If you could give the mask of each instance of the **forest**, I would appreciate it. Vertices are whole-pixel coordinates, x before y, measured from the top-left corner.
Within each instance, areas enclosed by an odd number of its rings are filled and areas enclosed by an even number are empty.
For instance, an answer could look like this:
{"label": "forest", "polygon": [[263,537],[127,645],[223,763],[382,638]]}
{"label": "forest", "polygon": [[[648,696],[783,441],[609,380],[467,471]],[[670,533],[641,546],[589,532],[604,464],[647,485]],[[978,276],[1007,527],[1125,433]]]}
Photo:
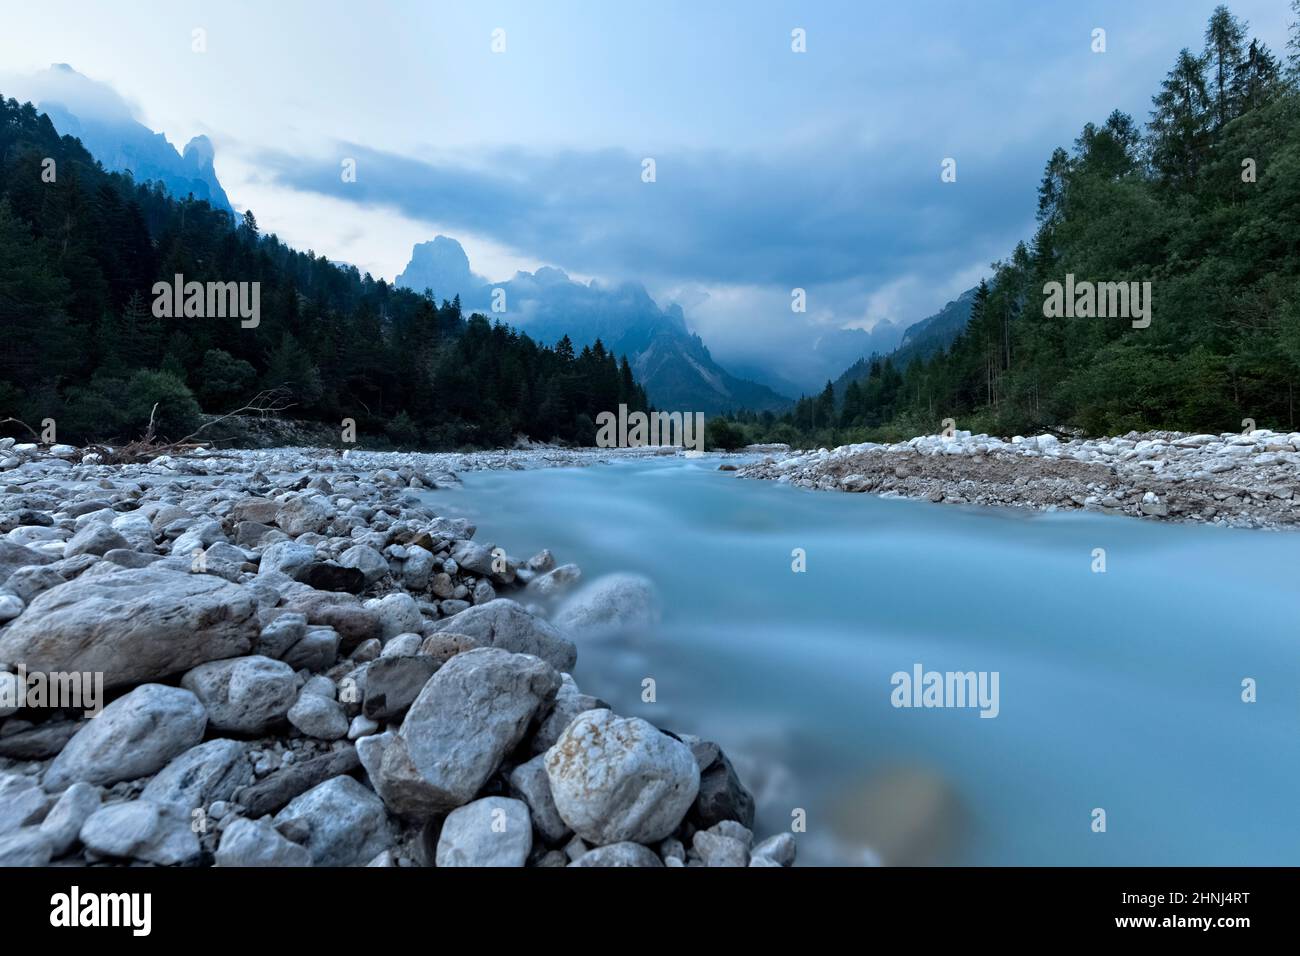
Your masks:
{"label": "forest", "polygon": [[[545,348],[511,327],[462,313],[460,303],[402,289],[262,233],[251,210],[237,219],[199,199],[169,196],[160,185],[105,171],[76,138],[60,137],[48,117],[29,104],[0,97],[0,324],[5,340],[0,353],[0,419],[16,419],[35,428],[52,419],[57,440],[67,442],[134,440],[144,432],[156,405],[157,438],[175,440],[193,433],[207,414],[223,415],[268,392],[290,417],[335,425],[351,418],[361,445],[419,448],[495,447],[510,444],[518,436],[594,445],[596,414],[622,405],[645,411],[649,404],[627,361],[608,352],[599,341],[576,352],[567,336]],[[181,274],[187,282],[257,283],[261,315],[254,328],[236,318],[159,318],[153,308],[153,286]],[[17,423],[7,422],[2,433],[27,436]]]}
{"label": "forest", "polygon": [[[1037,232],[997,263],[978,290],[969,325],[948,348],[898,368],[888,356],[872,356],[867,378],[799,400],[787,415],[739,413],[714,430],[734,443],[759,440],[824,445],[870,440],[895,440],[939,431],[941,419],[954,418],[959,428],[1004,435],[1056,428],[1098,435],[1140,430],[1239,431],[1248,417],[1260,428],[1296,430],[1300,365],[1300,26],[1293,22],[1286,52],[1278,55],[1250,36],[1248,26],[1222,5],[1211,15],[1200,51],[1184,48],[1154,96],[1146,125],[1119,111],[1084,127],[1070,149],[1057,148],[1048,160],[1038,193]],[[1045,316],[1045,286],[1067,278],[1098,283],[1151,283],[1151,325],[1135,329],[1127,319]]]}

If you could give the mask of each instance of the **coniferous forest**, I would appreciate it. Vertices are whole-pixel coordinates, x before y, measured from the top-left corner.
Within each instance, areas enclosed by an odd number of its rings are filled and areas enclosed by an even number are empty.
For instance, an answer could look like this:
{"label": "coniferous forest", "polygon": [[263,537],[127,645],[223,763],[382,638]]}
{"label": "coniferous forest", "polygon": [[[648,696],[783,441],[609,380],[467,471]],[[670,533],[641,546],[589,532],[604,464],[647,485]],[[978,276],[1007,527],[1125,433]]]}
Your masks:
{"label": "coniferous forest", "polygon": [[[1154,97],[1146,125],[1121,111],[1083,128],[1071,149],[1057,148],[1048,161],[1038,193],[1037,232],[998,263],[978,291],[969,326],[947,349],[897,368],[888,357],[872,357],[869,375],[843,389],[801,399],[788,415],[738,413],[737,441],[761,439],[823,444],[901,438],[936,432],[943,418],[954,418],[959,428],[1005,435],[1061,426],[1099,435],[1154,428],[1215,432],[1241,429],[1243,418],[1281,431],[1300,428],[1300,26],[1293,22],[1287,51],[1275,53],[1249,37],[1248,27],[1222,5],[1214,11],[1198,49],[1184,48]],[[1044,317],[1044,284],[1063,281],[1069,272],[1082,282],[1151,282],[1153,320],[1148,328],[1134,328],[1124,319]]]}
{"label": "coniferous forest", "polygon": [[[201,413],[222,414],[240,407],[260,392],[275,389],[290,416],[337,426],[345,417],[356,422],[358,441],[412,447],[479,447],[509,445],[516,436],[594,445],[596,414],[625,402],[631,410],[646,410],[646,397],[627,364],[597,342],[576,353],[567,337],[546,348],[513,329],[461,311],[459,300],[436,302],[433,295],[403,290],[262,234],[251,211],[238,220],[200,200],[173,198],[155,183],[136,183],[129,174],[107,173],[73,137],[60,137],[48,118],[32,106],[0,98],[0,320],[7,341],[0,351],[0,418],[14,417],[32,425],[53,418],[60,441],[132,439],[143,433],[156,403],[158,436],[176,440],[199,426]],[[238,318],[157,318],[153,311],[153,285],[179,274],[191,282],[260,282],[260,322],[245,329]]]}

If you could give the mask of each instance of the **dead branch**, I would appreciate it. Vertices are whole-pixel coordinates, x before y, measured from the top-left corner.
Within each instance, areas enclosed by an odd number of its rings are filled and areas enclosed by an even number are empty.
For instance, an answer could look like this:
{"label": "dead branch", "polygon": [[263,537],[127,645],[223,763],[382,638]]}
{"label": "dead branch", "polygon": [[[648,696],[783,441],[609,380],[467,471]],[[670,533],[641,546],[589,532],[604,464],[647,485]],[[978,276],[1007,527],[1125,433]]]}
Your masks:
{"label": "dead branch", "polygon": [[131,464],[151,461],[162,456],[180,454],[210,447],[212,442],[195,440],[207,429],[240,414],[275,415],[295,406],[287,401],[290,393],[283,386],[258,392],[247,404],[209,421],[182,438],[171,442],[158,442],[155,436],[157,403],[153,406],[147,428],[141,438],[115,449],[99,444],[86,446],[82,451],[97,454],[106,464]]}

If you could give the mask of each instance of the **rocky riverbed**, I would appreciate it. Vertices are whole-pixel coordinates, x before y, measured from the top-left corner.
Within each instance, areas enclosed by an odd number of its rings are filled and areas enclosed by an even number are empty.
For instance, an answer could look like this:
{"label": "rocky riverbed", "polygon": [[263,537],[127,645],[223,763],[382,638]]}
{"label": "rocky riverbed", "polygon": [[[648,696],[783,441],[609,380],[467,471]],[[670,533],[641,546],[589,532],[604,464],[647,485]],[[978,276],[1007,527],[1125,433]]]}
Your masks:
{"label": "rocky riverbed", "polygon": [[476,539],[471,522],[433,514],[418,492],[454,482],[456,469],[594,464],[608,453],[549,449],[452,455],[389,454],[298,449],[193,454],[113,467],[66,445],[43,448],[0,439],[0,865],[437,866],[789,866],[796,852],[790,832],[755,840],[753,799],[718,744],[618,715],[572,677],[586,632],[644,612],[645,594],[631,575],[581,582],[581,571],[544,551],[526,559]]}
{"label": "rocky riverbed", "polygon": [[738,468],[739,476],[785,482],[802,487],[925,499],[936,503],[1010,506],[1054,511],[1080,509],[1110,514],[1251,528],[1285,528],[1300,524],[1300,433],[1279,433],[1260,429],[1244,434],[1191,434],[1165,431],[1137,433],[1106,439],[1060,439],[1052,434],[1004,439],[960,431],[950,436],[929,435],[894,444],[867,443],[775,456]]}

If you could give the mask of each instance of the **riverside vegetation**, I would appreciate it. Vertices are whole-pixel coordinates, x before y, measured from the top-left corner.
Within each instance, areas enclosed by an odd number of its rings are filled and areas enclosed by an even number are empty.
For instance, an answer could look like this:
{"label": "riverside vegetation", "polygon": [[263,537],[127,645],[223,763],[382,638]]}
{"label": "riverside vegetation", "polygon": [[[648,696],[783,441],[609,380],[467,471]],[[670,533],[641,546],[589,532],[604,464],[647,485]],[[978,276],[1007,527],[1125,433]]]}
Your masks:
{"label": "riverside vegetation", "polygon": [[[1168,429],[1185,432],[1238,430],[1246,417],[1281,432],[1295,430],[1300,375],[1300,0],[1295,0],[1288,49],[1280,56],[1248,37],[1247,26],[1221,5],[1212,14],[1200,52],[1184,49],[1154,98],[1147,127],[1118,110],[1100,124],[1086,124],[1070,151],[1058,147],[1048,160],[1038,193],[1037,230],[1031,241],[1019,244],[976,292],[969,322],[951,344],[866,360],[860,377],[802,399],[787,415],[748,412],[734,415],[738,443],[775,441],[808,447],[868,441],[895,442],[932,431],[945,417],[976,433],[1028,434],[1063,426],[1097,436]],[[1136,329],[1124,318],[1051,318],[1044,313],[1045,287],[1068,277],[1096,283],[1150,282],[1150,327]]]}

